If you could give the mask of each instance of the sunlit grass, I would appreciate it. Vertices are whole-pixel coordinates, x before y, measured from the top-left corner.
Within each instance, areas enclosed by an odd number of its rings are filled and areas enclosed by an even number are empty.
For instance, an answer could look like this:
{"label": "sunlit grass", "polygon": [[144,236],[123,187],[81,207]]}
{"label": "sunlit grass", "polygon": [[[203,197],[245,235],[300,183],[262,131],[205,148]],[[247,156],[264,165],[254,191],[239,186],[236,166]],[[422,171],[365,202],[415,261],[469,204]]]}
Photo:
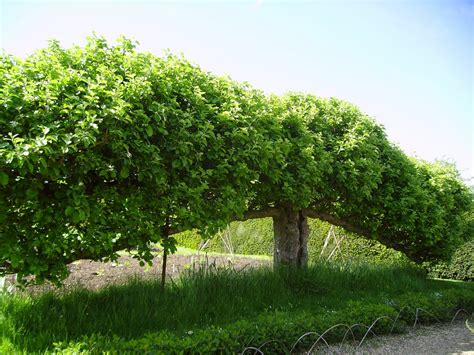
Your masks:
{"label": "sunlit grass", "polygon": [[[396,301],[398,297],[412,293],[427,294],[441,293],[448,289],[464,289],[468,292],[474,292],[472,284],[463,284],[427,279],[419,270],[405,267],[341,263],[320,263],[311,265],[307,270],[283,269],[274,271],[266,267],[240,271],[212,266],[185,272],[177,281],[169,283],[162,293],[159,280],[147,280],[131,279],[126,285],[112,285],[98,291],[93,291],[77,288],[56,291],[34,296],[24,294],[10,295],[5,294],[0,297],[0,324],[4,341],[9,340],[18,350],[41,351],[51,348],[53,342],[77,340],[86,335],[98,334],[106,336],[116,335],[124,339],[138,338],[149,332],[169,331],[178,334],[211,326],[223,326],[244,319],[253,319],[262,314],[273,313],[280,314],[312,314],[316,316],[329,312],[344,312],[352,301],[357,301],[367,305],[378,305]],[[353,315],[348,314],[348,320],[356,322]]]}

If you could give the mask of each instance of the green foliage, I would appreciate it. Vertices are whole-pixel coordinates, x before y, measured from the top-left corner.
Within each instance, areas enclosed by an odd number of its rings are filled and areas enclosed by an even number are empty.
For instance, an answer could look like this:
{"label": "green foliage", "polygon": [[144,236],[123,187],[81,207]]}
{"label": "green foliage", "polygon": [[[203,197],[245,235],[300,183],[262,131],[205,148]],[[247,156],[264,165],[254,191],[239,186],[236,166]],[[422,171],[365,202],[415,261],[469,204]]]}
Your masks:
{"label": "green foliage", "polygon": [[[162,292],[159,281],[132,280],[128,284],[107,287],[98,291],[72,289],[61,292],[31,295],[1,295],[0,300],[0,325],[6,346],[13,352],[74,351],[98,353],[105,351],[115,352],[166,353],[197,351],[205,353],[217,351],[226,352],[237,352],[249,345],[259,345],[271,339],[279,339],[277,343],[269,344],[264,352],[279,353],[287,351],[300,336],[308,331],[322,332],[338,323],[352,324],[361,323],[368,325],[378,317],[383,315],[395,318],[399,311],[404,310],[395,330],[402,331],[405,325],[413,324],[416,308],[421,308],[442,320],[450,320],[458,308],[474,311],[474,293],[470,284],[427,279],[415,269],[393,266],[377,267],[367,264],[331,263],[318,263],[305,270],[278,269],[276,273],[266,268],[240,271],[213,268],[192,270]],[[375,330],[378,335],[390,331],[392,323],[385,320],[377,324]],[[336,341],[342,339],[344,328],[327,334],[327,340]],[[301,346],[300,351],[307,350],[315,339],[310,337]],[[427,313],[420,313],[421,321],[434,321]],[[360,339],[366,331],[362,328],[355,328],[356,336]]]}
{"label": "green foliage", "polygon": [[[273,255],[273,237],[272,220],[268,218],[239,222],[233,222],[225,229],[213,236],[207,242],[197,231],[189,231],[174,235],[179,245],[194,249],[198,249],[204,246],[203,251],[230,253],[229,244],[235,254],[254,255]],[[387,264],[394,263],[409,263],[409,259],[401,253],[389,248],[374,240],[368,240],[345,230],[339,227],[335,227],[335,232],[339,237],[344,236],[332,258],[334,260],[348,260]],[[308,244],[309,261],[314,262],[326,259],[335,247],[335,243],[332,238],[323,256],[320,255],[327,235],[331,225],[321,220],[309,219],[310,233]]]}
{"label": "green foliage", "polygon": [[182,58],[168,54],[163,58],[135,51],[133,42],[123,38],[113,47],[102,38],[93,37],[82,47],[63,48],[56,42],[24,59],[2,54],[0,61],[0,262],[2,272],[18,273],[19,280],[33,274],[38,282],[47,279],[58,282],[67,275],[66,263],[81,258],[100,260],[116,259],[118,250],[135,250],[134,256],[144,261],[151,261],[150,242],[166,242],[166,247],[172,251],[174,239],[167,239],[168,232],[197,229],[202,235],[211,235],[247,211],[290,206],[295,210],[308,208],[359,233],[403,252],[415,260],[435,259],[447,255],[455,246],[468,238],[463,216],[472,206],[472,195],[453,167],[442,163],[430,164],[411,159],[388,141],[382,127],[352,105],[337,99],[324,99],[298,93],[269,97],[249,86],[204,71]]}
{"label": "green foliage", "polygon": [[93,259],[114,259],[119,249],[134,249],[138,258],[150,261],[149,241],[160,242],[165,224],[170,230],[198,228],[204,234],[217,231],[230,217],[245,210],[247,191],[251,190],[251,181],[257,178],[258,137],[265,128],[253,123],[268,117],[258,109],[266,99],[262,94],[241,84],[206,73],[183,59],[170,55],[164,58],[135,52],[133,43],[123,38],[116,47],[109,46],[102,38],[91,38],[85,47],[61,48],[57,42],[25,59],[2,56],[0,63],[0,162],[1,182],[0,217],[1,221],[0,262],[11,272],[18,272],[19,280],[30,273],[39,281],[46,277],[56,282],[66,275],[66,262],[85,257]]}
{"label": "green foliage", "polygon": [[471,240],[463,245],[455,251],[453,255],[449,261],[443,261],[436,263],[430,263],[424,264],[428,271],[428,275],[431,277],[451,279],[466,281],[474,281],[474,240]]}
{"label": "green foliage", "polygon": [[190,231],[185,231],[177,234],[173,236],[175,239],[178,245],[181,246],[192,249],[197,250],[202,246],[205,241],[204,239],[197,231],[193,230],[188,230]]}
{"label": "green foliage", "polygon": [[[463,217],[464,221],[463,227],[464,233],[469,239],[467,242],[458,247],[449,260],[434,262],[427,262],[423,264],[428,271],[429,276],[433,277],[469,281],[474,281],[474,208],[465,213]],[[474,188],[471,186],[471,193]]]}
{"label": "green foliage", "polygon": [[[275,354],[288,353],[294,342],[309,329],[314,329],[321,333],[328,328],[326,324],[336,324],[342,320],[348,321],[358,319],[370,324],[378,314],[384,314],[395,317],[397,313],[391,308],[386,306],[366,305],[355,302],[349,304],[345,315],[341,312],[337,312],[328,316],[315,317],[308,314],[302,313],[296,315],[285,312],[277,312],[273,314],[263,315],[255,319],[239,321],[225,327],[210,327],[180,336],[167,332],[151,333],[141,338],[127,341],[117,337],[112,338],[94,335],[89,337],[85,337],[78,342],[61,342],[56,344],[54,351],[72,351],[88,353],[90,349],[103,352],[111,351],[116,352],[165,353],[186,353],[196,351],[203,353],[239,353],[245,348],[245,344],[259,346],[272,339],[277,339],[277,341],[268,343],[262,349],[266,353]],[[391,324],[387,321],[381,321],[373,328],[377,334],[390,332]],[[324,337],[329,341],[338,341],[342,340],[345,330],[337,329]],[[313,336],[304,339],[295,350],[308,350],[317,338]],[[353,332],[361,339],[358,331],[363,329],[357,329]],[[363,318],[357,318],[360,314]]]}
{"label": "green foliage", "polygon": [[198,249],[202,248],[203,251],[240,254],[249,255],[273,255],[273,230],[271,218],[264,218],[262,219],[256,219],[243,222],[233,222],[227,227],[222,229],[208,240],[196,231],[188,231],[180,233],[174,236],[178,244],[187,248]]}
{"label": "green foliage", "polygon": [[[56,343],[53,351],[71,351],[88,353],[92,349],[98,351],[156,353],[185,353],[198,350],[203,353],[240,352],[247,346],[259,346],[266,344],[262,348],[265,353],[276,354],[287,353],[299,337],[310,330],[321,334],[330,327],[337,324],[363,324],[370,325],[374,320],[383,315],[395,319],[400,309],[405,308],[394,330],[400,332],[406,329],[406,325],[414,322],[416,309],[422,304],[428,303],[429,314],[420,311],[418,319],[419,323],[433,323],[434,319],[430,314],[435,314],[438,319],[448,321],[453,315],[457,308],[469,304],[473,310],[474,300],[465,292],[447,291],[439,297],[425,296],[419,293],[408,294],[396,305],[374,304],[358,301],[349,301],[347,305],[336,311],[329,313],[309,314],[305,312],[296,313],[279,311],[269,314],[262,315],[250,320],[241,320],[224,327],[216,327],[212,326],[194,331],[190,331],[180,336],[166,331],[148,334],[141,338],[128,340],[118,337],[108,337],[99,335],[85,336],[80,341],[60,342]],[[371,329],[377,334],[389,333],[392,329],[392,321],[388,319],[382,319]],[[343,339],[346,329],[341,327],[325,334],[325,339],[329,342],[337,342]],[[309,349],[317,338],[309,336],[299,343],[295,350],[304,351]],[[356,338],[360,340],[367,330],[362,327],[354,327],[353,331]],[[278,341],[269,342],[274,339]]]}

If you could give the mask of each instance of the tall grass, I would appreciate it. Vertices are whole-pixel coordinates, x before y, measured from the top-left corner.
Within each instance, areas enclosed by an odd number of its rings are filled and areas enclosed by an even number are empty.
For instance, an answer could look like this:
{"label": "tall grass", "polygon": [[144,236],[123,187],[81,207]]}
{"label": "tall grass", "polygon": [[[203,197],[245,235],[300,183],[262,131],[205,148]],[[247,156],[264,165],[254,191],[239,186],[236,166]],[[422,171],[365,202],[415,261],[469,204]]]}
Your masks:
{"label": "tall grass", "polygon": [[274,271],[268,268],[246,270],[220,269],[212,266],[186,271],[177,281],[169,282],[163,293],[159,280],[141,280],[136,278],[123,285],[112,285],[98,291],[91,291],[79,288],[63,289],[38,295],[17,294],[0,296],[0,328],[4,338],[21,350],[38,351],[50,348],[54,342],[76,340],[85,335],[117,335],[125,339],[137,338],[147,333],[165,330],[179,334],[212,325],[220,326],[243,319],[248,319],[267,312],[295,312],[318,313],[341,309],[353,300],[376,304],[393,297],[411,292],[430,293],[453,287],[473,287],[426,279],[417,269],[393,266],[373,266],[365,264],[317,263],[304,270],[286,268]]}

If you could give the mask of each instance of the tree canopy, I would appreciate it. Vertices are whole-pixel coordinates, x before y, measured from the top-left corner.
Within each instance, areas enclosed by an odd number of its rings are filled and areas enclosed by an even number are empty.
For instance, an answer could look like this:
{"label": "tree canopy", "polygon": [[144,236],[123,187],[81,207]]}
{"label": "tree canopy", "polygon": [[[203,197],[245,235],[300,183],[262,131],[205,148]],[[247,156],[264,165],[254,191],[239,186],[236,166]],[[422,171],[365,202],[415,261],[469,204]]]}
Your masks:
{"label": "tree canopy", "polygon": [[414,260],[435,259],[446,255],[458,244],[469,237],[463,217],[472,207],[472,194],[460,178],[455,168],[445,163],[430,164],[407,157],[400,149],[388,141],[382,127],[351,104],[333,98],[327,99],[300,93],[290,93],[283,96],[266,95],[248,85],[206,72],[182,58],[169,54],[163,58],[136,51],[134,43],[124,38],[114,46],[95,36],[83,47],[62,48],[55,40],[45,49],[23,59],[4,54],[0,58],[0,261],[3,273],[16,272],[20,278],[34,274],[38,280],[60,281],[67,273],[66,263],[78,259],[111,260],[123,249],[136,250],[136,256],[145,261],[151,260],[150,242],[160,242],[173,251],[175,241],[167,235],[192,228],[208,236],[233,220],[272,216],[282,207],[304,212],[305,216],[322,219],[404,252]]}

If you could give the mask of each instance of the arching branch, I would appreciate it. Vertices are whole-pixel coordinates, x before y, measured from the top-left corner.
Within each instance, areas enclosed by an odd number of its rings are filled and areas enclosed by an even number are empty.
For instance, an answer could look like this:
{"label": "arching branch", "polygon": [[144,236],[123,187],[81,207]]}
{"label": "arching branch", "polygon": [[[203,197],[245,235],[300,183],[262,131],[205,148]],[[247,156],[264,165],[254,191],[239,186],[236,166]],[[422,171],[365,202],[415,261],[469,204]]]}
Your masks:
{"label": "arching branch", "polygon": [[374,235],[368,230],[355,225],[345,220],[343,220],[329,213],[316,211],[312,209],[305,209],[302,211],[304,216],[311,218],[316,218],[327,222],[333,225],[342,227],[348,231],[358,234],[367,238],[370,238]]}
{"label": "arching branch", "polygon": [[[252,210],[244,212],[241,216],[233,215],[229,221],[229,222],[240,221],[244,221],[252,219],[266,218],[270,218],[278,216],[279,212],[278,208],[269,207],[261,210]],[[188,229],[177,227],[172,228],[168,229],[169,235],[177,234],[185,231]]]}
{"label": "arching branch", "polygon": [[279,212],[279,208],[265,208],[267,209],[259,210],[253,210],[245,212],[242,217],[237,216],[233,216],[231,220],[232,221],[245,221],[250,219],[254,219],[265,218],[274,217],[278,216]]}

